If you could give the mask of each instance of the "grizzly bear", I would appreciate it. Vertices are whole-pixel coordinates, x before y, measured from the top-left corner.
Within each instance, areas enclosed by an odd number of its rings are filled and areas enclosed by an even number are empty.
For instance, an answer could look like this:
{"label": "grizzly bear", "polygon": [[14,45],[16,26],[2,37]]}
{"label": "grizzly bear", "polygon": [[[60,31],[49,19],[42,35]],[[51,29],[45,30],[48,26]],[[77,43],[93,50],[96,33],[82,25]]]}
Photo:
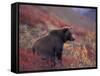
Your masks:
{"label": "grizzly bear", "polygon": [[73,37],[71,32],[69,28],[64,28],[62,29],[56,30],[52,30],[48,35],[42,38],[41,38],[35,42],[35,43],[32,49],[34,54],[36,51],[38,55],[39,54],[40,55],[42,59],[51,59],[51,60],[54,64],[50,66],[53,67],[56,65],[57,61],[61,63],[62,65],[61,61],[62,63],[62,56],[63,46],[66,41],[74,41],[75,39]]}

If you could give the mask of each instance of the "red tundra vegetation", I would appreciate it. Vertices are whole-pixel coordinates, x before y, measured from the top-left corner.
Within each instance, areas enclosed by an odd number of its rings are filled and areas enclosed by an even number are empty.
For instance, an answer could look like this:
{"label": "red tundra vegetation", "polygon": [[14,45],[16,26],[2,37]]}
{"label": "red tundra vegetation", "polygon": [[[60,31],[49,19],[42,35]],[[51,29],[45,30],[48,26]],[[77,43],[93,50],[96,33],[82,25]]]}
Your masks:
{"label": "red tundra vegetation", "polygon": [[[20,5],[19,10],[19,24],[20,22],[19,29],[19,70],[22,71],[34,71],[41,70],[58,69],[62,69],[77,68],[94,67],[96,66],[96,36],[95,32],[91,31],[80,26],[77,26],[77,24],[65,22],[63,19],[56,15],[56,13],[52,12],[52,10],[50,11],[41,6],[41,7],[33,5]],[[63,55],[62,64],[64,65],[59,65],[59,63],[53,68],[49,67],[53,64],[49,59],[47,60],[41,60],[41,57],[39,55],[35,54],[32,53],[32,47],[37,39],[42,37],[46,35],[50,30],[55,29],[61,28],[65,28],[66,27],[72,27],[72,29],[76,39],[74,42],[67,42],[64,44]]]}

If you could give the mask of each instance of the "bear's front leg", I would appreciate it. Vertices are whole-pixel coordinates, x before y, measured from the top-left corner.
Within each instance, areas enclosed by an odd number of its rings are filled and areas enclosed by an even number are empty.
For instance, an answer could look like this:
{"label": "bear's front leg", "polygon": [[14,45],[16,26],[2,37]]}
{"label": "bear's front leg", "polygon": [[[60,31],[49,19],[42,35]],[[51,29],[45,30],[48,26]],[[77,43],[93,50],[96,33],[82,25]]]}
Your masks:
{"label": "bear's front leg", "polygon": [[62,67],[62,48],[58,48],[56,52],[57,62],[58,65],[59,63]]}

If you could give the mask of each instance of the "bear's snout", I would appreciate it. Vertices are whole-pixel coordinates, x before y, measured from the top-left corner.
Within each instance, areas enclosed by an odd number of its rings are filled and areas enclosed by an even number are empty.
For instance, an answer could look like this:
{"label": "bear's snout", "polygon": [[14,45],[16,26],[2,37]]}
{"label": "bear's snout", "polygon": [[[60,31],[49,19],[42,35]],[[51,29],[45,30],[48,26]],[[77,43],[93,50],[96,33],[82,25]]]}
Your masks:
{"label": "bear's snout", "polygon": [[72,37],[70,41],[74,41],[76,39]]}
{"label": "bear's snout", "polygon": [[75,40],[75,36],[74,33],[70,39],[70,41],[74,41]]}

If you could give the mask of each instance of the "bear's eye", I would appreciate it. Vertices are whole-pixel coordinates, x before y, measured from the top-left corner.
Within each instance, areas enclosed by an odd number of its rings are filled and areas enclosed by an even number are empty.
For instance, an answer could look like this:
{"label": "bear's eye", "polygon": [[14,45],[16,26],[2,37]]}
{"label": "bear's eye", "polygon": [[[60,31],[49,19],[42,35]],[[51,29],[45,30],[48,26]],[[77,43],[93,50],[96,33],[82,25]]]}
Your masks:
{"label": "bear's eye", "polygon": [[70,34],[69,32],[68,37],[71,37],[71,33]]}

